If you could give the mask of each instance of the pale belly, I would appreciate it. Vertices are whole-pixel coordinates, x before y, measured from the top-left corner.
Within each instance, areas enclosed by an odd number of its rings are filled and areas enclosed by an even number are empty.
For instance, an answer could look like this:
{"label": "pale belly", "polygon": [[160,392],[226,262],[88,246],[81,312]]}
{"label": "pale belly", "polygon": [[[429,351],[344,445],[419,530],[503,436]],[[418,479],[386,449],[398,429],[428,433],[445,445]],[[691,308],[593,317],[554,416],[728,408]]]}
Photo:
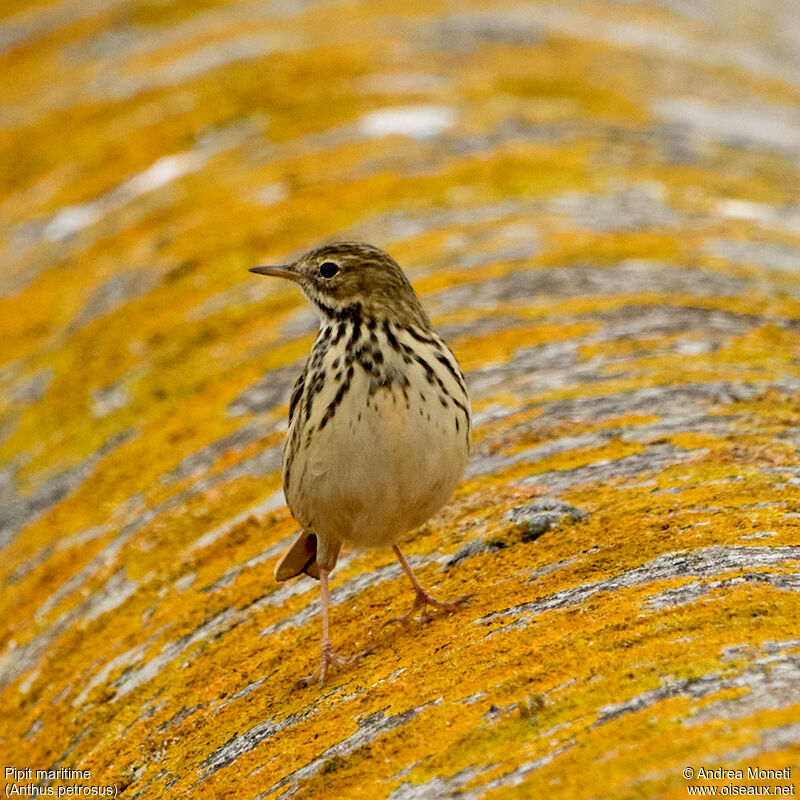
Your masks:
{"label": "pale belly", "polygon": [[362,547],[378,547],[391,545],[404,533],[421,525],[446,503],[463,474],[469,450],[467,425],[463,413],[449,402],[445,408],[436,397],[423,402],[418,391],[409,390],[407,399],[399,387],[379,389],[370,396],[366,378],[357,379],[323,430],[317,430],[296,449],[287,499],[293,514],[307,531]]}

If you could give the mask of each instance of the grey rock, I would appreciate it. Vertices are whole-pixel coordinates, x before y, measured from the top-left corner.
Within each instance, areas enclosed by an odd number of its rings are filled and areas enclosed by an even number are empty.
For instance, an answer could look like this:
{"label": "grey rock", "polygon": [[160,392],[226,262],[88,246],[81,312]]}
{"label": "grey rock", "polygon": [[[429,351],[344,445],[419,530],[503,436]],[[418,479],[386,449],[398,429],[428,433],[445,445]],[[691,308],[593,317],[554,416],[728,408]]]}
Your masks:
{"label": "grey rock", "polygon": [[77,466],[62,472],[49,479],[28,495],[14,498],[0,506],[0,548],[5,547],[20,530],[62,499],[71,491],[82,483],[104,456],[133,436],[133,430],[127,430],[112,437],[94,453]]}
{"label": "grey rock", "polygon": [[759,739],[756,743],[747,745],[719,755],[708,757],[708,762],[723,765],[745,762],[763,753],[769,753],[782,750],[787,750],[795,746],[800,739],[800,723],[790,723],[786,725],[762,729],[760,733]]}
{"label": "grey rock", "polygon": [[569,297],[601,294],[610,295],[663,292],[704,296],[740,294],[748,284],[744,278],[730,276],[697,268],[678,268],[655,261],[628,260],[612,266],[596,266],[589,264],[578,264],[547,269],[516,270],[502,277],[450,287],[429,295],[425,304],[444,310],[474,306],[493,307],[500,303],[519,302],[527,305],[533,297]]}
{"label": "grey rock", "polygon": [[712,578],[722,573],[740,569],[757,569],[784,563],[800,558],[800,546],[735,546],[713,545],[691,553],[668,553],[661,555],[642,565],[605,579],[576,586],[536,600],[493,613],[476,621],[477,624],[496,618],[518,617],[525,624],[537,614],[557,608],[563,608],[581,603],[598,592],[614,591],[630,587],[684,576],[689,577]]}
{"label": "grey rock", "polygon": [[485,12],[462,13],[452,14],[427,26],[421,34],[421,41],[429,47],[462,54],[471,54],[483,42],[503,43],[509,45],[529,45],[541,40],[540,28],[531,21],[530,16],[520,12],[489,11]]}
{"label": "grey rock", "polygon": [[710,674],[697,678],[675,680],[625,701],[602,708],[592,727],[600,726],[630,713],[635,713],[671,697],[684,696],[703,698],[731,689],[747,689],[743,694],[706,705],[682,721],[686,725],[701,724],[722,718],[737,719],[765,711],[782,709],[800,702],[800,655],[793,653],[767,659],[758,659],[747,665],[743,671],[735,675]]}
{"label": "grey rock", "polygon": [[766,147],[784,151],[796,158],[800,158],[800,115],[794,107],[768,104],[760,102],[712,103],[700,98],[686,96],[653,99],[651,106],[655,114],[665,120],[687,126],[698,138],[742,148],[760,149]]}
{"label": "grey rock", "polygon": [[301,365],[295,364],[272,370],[260,381],[244,391],[228,405],[228,414],[234,417],[243,415],[264,413],[281,404],[288,403],[294,383],[302,369]]}
{"label": "grey rock", "polygon": [[256,800],[262,800],[289,785],[288,789],[279,795],[279,799],[292,796],[297,790],[299,782],[316,774],[322,770],[334,771],[342,760],[362,747],[373,742],[385,733],[408,723],[430,705],[438,704],[439,700],[433,701],[389,716],[383,711],[375,712],[358,721],[358,728],[355,733],[323,751],[320,755],[303,767],[286,776],[257,797]]}
{"label": "grey rock", "polygon": [[750,264],[769,269],[775,269],[796,272],[800,272],[800,248],[771,242],[755,241],[739,241],[720,239],[716,239],[707,243],[706,248],[707,252],[721,257],[738,264]]}
{"label": "grey rock", "polygon": [[652,445],[639,453],[617,459],[596,462],[572,469],[556,470],[532,475],[519,481],[522,486],[544,486],[550,493],[559,494],[574,486],[591,482],[606,482],[614,478],[629,477],[662,469],[667,465],[680,463],[698,455],[698,451],[686,451],[666,443]]}
{"label": "grey rock", "polygon": [[92,396],[92,413],[95,418],[102,418],[126,406],[130,400],[125,385],[121,383],[115,383],[100,388],[93,391]]}
{"label": "grey rock", "polygon": [[175,467],[168,472],[161,475],[160,480],[163,484],[168,485],[181,481],[193,475],[207,471],[219,457],[232,450],[243,448],[255,441],[264,434],[264,430],[255,425],[245,425],[232,433],[207,445],[184,459]]}
{"label": "grey rock", "polygon": [[40,370],[23,383],[13,387],[10,392],[10,398],[14,401],[27,404],[35,402],[41,399],[44,395],[48,388],[54,373],[52,368]]}
{"label": "grey rock", "polygon": [[[560,526],[566,517],[573,521],[582,521],[589,517],[588,513],[577,507],[555,498],[545,497],[524,505],[517,506],[509,510],[501,519],[510,523],[509,532],[512,538],[527,542],[534,541],[544,533]],[[449,569],[464,560],[484,552],[490,552],[509,545],[511,541],[497,535],[488,535],[478,537],[466,543],[444,562],[443,569]],[[559,568],[556,564],[553,569]]]}
{"label": "grey rock", "polygon": [[753,572],[740,577],[708,581],[707,582],[693,581],[678,587],[666,590],[649,598],[647,605],[654,610],[661,610],[665,608],[671,608],[692,603],[716,590],[724,589],[746,583],[755,584],[765,584],[781,590],[788,591],[800,592],[800,573],[793,573],[787,574],[781,573],[775,574],[764,572]]}
{"label": "grey rock", "polygon": [[464,560],[472,557],[493,548],[488,545],[483,537],[479,537],[467,543],[457,550],[448,560],[445,565],[446,568],[450,568]]}
{"label": "grey rock", "polygon": [[659,184],[641,184],[621,188],[613,194],[598,196],[579,194],[569,194],[554,198],[547,204],[548,212],[570,215],[580,227],[597,231],[632,229],[637,230],[649,227],[670,227],[676,225],[679,219],[675,210],[665,205],[663,198],[664,193]]}
{"label": "grey rock", "polygon": [[253,749],[282,730],[307,719],[316,712],[300,713],[290,715],[280,722],[270,719],[258,724],[241,735],[235,735],[224,745],[209,755],[199,766],[203,773],[203,778],[207,778],[215,772],[233,762],[243,754]]}
{"label": "grey rock", "polygon": [[544,533],[560,525],[565,516],[575,522],[587,519],[590,515],[585,511],[566,502],[553,498],[541,498],[531,503],[513,508],[504,515],[503,519],[509,521],[520,534],[522,541],[533,541]]}
{"label": "grey rock", "polygon": [[161,271],[149,269],[128,269],[117,273],[95,289],[82,309],[70,323],[68,329],[71,334],[86,325],[90,322],[115,310],[132,299],[145,294],[157,285],[161,279]]}

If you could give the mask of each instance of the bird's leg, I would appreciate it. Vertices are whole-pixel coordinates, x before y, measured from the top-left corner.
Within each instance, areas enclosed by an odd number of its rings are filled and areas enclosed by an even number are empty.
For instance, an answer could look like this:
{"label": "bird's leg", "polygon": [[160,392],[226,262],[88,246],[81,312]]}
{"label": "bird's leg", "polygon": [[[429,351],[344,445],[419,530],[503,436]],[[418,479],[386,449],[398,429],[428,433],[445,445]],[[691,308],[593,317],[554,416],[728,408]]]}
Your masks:
{"label": "bird's leg", "polygon": [[346,666],[354,661],[355,657],[346,657],[340,656],[333,651],[329,636],[329,603],[328,580],[330,570],[320,567],[321,608],[322,624],[321,653],[320,664],[311,675],[300,678],[296,683],[296,687],[305,687],[317,680],[322,686],[327,676],[328,669],[331,665],[338,666]]}
{"label": "bird's leg", "polygon": [[440,601],[435,598],[423,588],[410,565],[397,545],[393,545],[393,549],[401,565],[408,576],[416,593],[414,602],[409,612],[405,615],[388,620],[384,625],[396,622],[405,624],[414,618],[416,611],[421,609],[420,622],[428,621],[427,606],[449,611],[453,611],[466,603],[471,595],[467,595],[453,601]]}

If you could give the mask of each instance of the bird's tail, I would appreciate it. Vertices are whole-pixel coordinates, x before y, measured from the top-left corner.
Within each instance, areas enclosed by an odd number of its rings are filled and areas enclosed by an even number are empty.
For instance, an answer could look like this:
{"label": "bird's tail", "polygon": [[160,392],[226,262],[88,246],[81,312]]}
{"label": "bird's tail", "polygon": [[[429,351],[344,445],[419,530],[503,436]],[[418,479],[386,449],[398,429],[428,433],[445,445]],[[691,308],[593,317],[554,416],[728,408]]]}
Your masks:
{"label": "bird's tail", "polygon": [[277,562],[274,573],[277,581],[284,581],[304,573],[316,579],[320,578],[319,566],[316,559],[317,555],[317,536],[302,530],[300,534],[291,547]]}

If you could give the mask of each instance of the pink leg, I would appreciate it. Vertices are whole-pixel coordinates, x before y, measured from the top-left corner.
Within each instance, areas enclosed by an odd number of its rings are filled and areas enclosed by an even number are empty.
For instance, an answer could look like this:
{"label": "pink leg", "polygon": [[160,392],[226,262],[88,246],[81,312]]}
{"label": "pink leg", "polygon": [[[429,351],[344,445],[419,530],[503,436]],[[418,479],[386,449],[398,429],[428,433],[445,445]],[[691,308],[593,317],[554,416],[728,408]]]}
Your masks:
{"label": "pink leg", "polygon": [[320,664],[312,674],[301,678],[297,681],[296,686],[300,687],[307,686],[318,679],[320,685],[324,684],[327,674],[330,665],[339,666],[346,666],[355,660],[354,656],[350,658],[339,656],[333,651],[329,636],[329,594],[328,587],[329,569],[320,568],[321,607],[322,625],[321,652]]}
{"label": "pink leg", "polygon": [[408,576],[416,593],[414,602],[409,612],[402,616],[388,620],[385,625],[395,622],[406,624],[410,621],[417,610],[421,609],[420,622],[425,622],[428,618],[426,607],[430,606],[447,611],[452,611],[465,604],[471,595],[467,595],[456,600],[447,602],[438,600],[431,595],[423,588],[410,565],[396,544],[392,548]]}

